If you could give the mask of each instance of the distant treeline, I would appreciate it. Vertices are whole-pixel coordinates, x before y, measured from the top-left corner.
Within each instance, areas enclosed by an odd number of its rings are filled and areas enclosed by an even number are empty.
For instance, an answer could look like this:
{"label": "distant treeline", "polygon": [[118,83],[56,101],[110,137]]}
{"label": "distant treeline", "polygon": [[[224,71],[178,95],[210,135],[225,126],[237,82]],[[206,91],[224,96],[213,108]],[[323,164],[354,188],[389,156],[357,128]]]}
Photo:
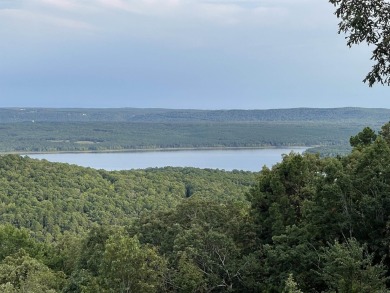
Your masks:
{"label": "distant treeline", "polygon": [[331,123],[284,123],[280,122],[236,123],[135,123],[113,122],[90,122],[86,123],[74,122],[26,122],[22,123],[8,123],[0,124],[0,152],[30,152],[93,151],[148,149],[179,148],[194,148],[259,147],[308,146],[318,145],[333,146],[343,146],[348,144],[348,138],[360,128],[355,125],[343,125]]}
{"label": "distant treeline", "polygon": [[360,125],[374,125],[379,126],[388,121],[390,116],[390,109],[346,108],[304,108],[282,109],[258,110],[205,110],[159,109],[120,108],[104,109],[79,109],[57,108],[0,108],[0,123],[8,123],[33,121],[48,122],[160,122],[242,122],[291,121],[319,121],[356,123]]}
{"label": "distant treeline", "polygon": [[390,120],[390,109],[340,108],[329,109],[307,108],[264,110],[202,110],[144,109],[125,108],[115,109],[55,109],[33,108],[1,108],[0,113],[0,152],[47,152],[120,151],[140,149],[193,148],[270,147],[301,146],[319,146],[312,151],[331,156],[349,153],[348,143],[349,137],[366,125],[376,129]]}

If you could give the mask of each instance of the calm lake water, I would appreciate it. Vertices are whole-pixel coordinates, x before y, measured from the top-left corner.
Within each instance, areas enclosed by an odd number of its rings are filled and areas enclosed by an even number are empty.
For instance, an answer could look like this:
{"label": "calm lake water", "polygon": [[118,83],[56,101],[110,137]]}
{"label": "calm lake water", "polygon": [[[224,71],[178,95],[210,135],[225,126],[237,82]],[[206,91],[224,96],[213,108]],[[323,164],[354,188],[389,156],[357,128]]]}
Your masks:
{"label": "calm lake water", "polygon": [[260,171],[263,165],[270,167],[276,163],[281,161],[282,154],[287,154],[293,151],[297,153],[302,153],[307,148],[285,148],[281,149],[251,149],[229,150],[197,150],[175,151],[157,151],[137,152],[115,153],[72,153],[50,154],[32,154],[27,156],[32,158],[43,159],[54,162],[60,162],[95,168],[96,169],[117,170],[142,169],[152,167],[164,167],[166,166],[222,169],[230,171],[235,169],[249,171]]}

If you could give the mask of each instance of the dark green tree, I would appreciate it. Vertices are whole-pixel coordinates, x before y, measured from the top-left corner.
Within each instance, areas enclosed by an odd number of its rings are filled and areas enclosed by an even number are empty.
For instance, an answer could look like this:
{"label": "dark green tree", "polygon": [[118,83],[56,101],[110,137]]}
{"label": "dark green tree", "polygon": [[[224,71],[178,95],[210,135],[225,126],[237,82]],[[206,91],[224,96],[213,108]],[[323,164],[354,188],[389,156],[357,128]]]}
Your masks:
{"label": "dark green tree", "polygon": [[251,203],[251,215],[254,222],[257,238],[260,243],[271,243],[273,236],[282,234],[286,226],[297,224],[301,222],[304,202],[312,197],[315,191],[314,186],[315,175],[320,169],[321,161],[318,156],[312,155],[302,155],[293,153],[283,157],[283,161],[272,167],[272,169],[264,168],[258,178],[258,180],[249,193],[248,198]]}
{"label": "dark green tree", "polygon": [[390,147],[383,138],[379,137],[374,143],[369,146],[364,148],[359,152],[351,155],[348,159],[345,167],[349,173],[351,187],[349,193],[353,228],[353,235],[360,243],[367,243],[369,250],[375,252],[377,260],[385,258],[385,264],[390,265],[390,258],[388,248],[390,244],[390,183],[388,179],[390,175]]}
{"label": "dark green tree", "polygon": [[182,292],[186,293],[197,292],[201,291],[205,286],[205,282],[204,274],[194,262],[187,256],[186,252],[182,252],[179,257],[177,268],[177,271],[175,272],[174,281],[175,287]]}
{"label": "dark green tree", "polygon": [[364,129],[355,136],[352,136],[350,139],[350,143],[352,147],[360,148],[365,146],[369,145],[374,142],[377,137],[377,136],[374,130],[373,130],[369,127],[365,127]]}
{"label": "dark green tree", "polygon": [[41,243],[32,238],[28,230],[26,229],[19,229],[12,226],[13,225],[0,225],[0,261],[6,257],[13,254],[18,252],[20,249],[24,249],[30,255],[36,258],[40,259],[44,258],[45,250],[44,244]]}
{"label": "dark green tree", "polygon": [[387,123],[382,126],[380,132],[379,130],[379,134],[390,146],[390,122]]}
{"label": "dark green tree", "polygon": [[387,292],[386,287],[385,267],[381,264],[373,264],[373,255],[369,254],[366,246],[359,244],[356,240],[352,238],[343,243],[336,242],[323,249],[321,256],[322,262],[321,276],[328,286],[329,292],[352,293]]}
{"label": "dark green tree", "polygon": [[166,271],[166,263],[164,258],[158,255],[155,249],[141,245],[136,237],[130,237],[121,232],[117,232],[110,236],[106,243],[100,270],[103,286],[107,288],[107,292],[130,293],[143,292],[148,293],[159,292],[164,286],[164,278]]}
{"label": "dark green tree", "polygon": [[73,263],[74,269],[71,275],[69,284],[65,291],[66,292],[86,292],[90,293],[95,292],[105,292],[101,285],[100,286],[101,280],[100,275],[102,262],[106,247],[106,242],[114,232],[115,228],[106,226],[94,226],[82,242],[79,249],[75,249],[73,256],[75,264]]}
{"label": "dark green tree", "polygon": [[316,247],[323,245],[327,242],[342,238],[346,235],[352,236],[355,212],[351,190],[353,188],[350,176],[342,162],[335,158],[327,158],[322,160],[323,166],[315,175],[315,189],[314,196],[309,200],[305,202],[305,228],[307,229],[311,239]]}

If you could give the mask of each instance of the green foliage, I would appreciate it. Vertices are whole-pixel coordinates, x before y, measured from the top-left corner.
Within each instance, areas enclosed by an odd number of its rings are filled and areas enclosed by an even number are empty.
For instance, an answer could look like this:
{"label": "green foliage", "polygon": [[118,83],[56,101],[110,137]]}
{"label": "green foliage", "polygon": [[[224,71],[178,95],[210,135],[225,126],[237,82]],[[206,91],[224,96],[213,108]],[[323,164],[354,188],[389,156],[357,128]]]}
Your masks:
{"label": "green foliage", "polygon": [[79,152],[143,150],[148,149],[213,148],[261,147],[306,146],[322,146],[321,153],[337,155],[348,153],[348,138],[366,125],[377,128],[388,120],[390,111],[386,109],[347,108],[325,109],[300,108],[296,109],[262,110],[218,110],[214,111],[198,110],[146,109],[34,109],[0,109],[0,152],[16,152],[20,153],[39,152]]}
{"label": "green foliage", "polygon": [[33,256],[39,259],[43,259],[45,251],[44,244],[40,243],[35,239],[31,237],[30,232],[26,229],[18,229],[13,226],[9,224],[4,225],[0,225],[0,262],[8,256],[17,253],[21,249],[25,250],[28,254]]}
{"label": "green foliage", "polygon": [[60,290],[64,285],[64,276],[54,272],[36,259],[31,257],[22,249],[15,254],[6,257],[0,264],[0,283],[5,292],[20,292],[43,293],[51,293],[60,292]]}
{"label": "green foliage", "polygon": [[390,3],[385,0],[377,0],[373,1],[369,0],[360,1],[350,0],[330,0],[329,2],[333,4],[337,7],[335,14],[341,20],[339,24],[339,33],[343,32],[347,34],[347,45],[350,47],[356,44],[365,43],[374,48],[372,54],[371,60],[375,62],[371,70],[364,79],[371,87],[374,83],[378,83],[390,85],[390,60],[389,56],[390,48],[390,34],[389,36],[390,26],[388,21],[390,14]]}
{"label": "green foliage", "polygon": [[367,253],[367,246],[361,246],[356,240],[352,238],[343,243],[336,242],[323,249],[321,256],[322,262],[321,276],[329,287],[329,292],[351,293],[372,292],[387,292],[386,287],[386,279],[385,275],[386,271],[385,267],[381,264],[373,265],[373,255]]}
{"label": "green foliage", "polygon": [[363,147],[368,145],[372,143],[376,140],[377,134],[376,136],[375,131],[368,127],[366,127],[362,130],[364,131],[359,132],[356,136],[352,136],[350,139],[350,143],[352,147]]}
{"label": "green foliage", "polygon": [[78,260],[79,262],[77,266],[79,269],[86,270],[92,274],[92,276],[98,276],[100,272],[101,264],[106,248],[106,243],[110,237],[115,231],[118,227],[102,226],[94,226],[89,232],[85,238],[82,244],[80,254]]}
{"label": "green foliage", "polygon": [[351,153],[352,147],[348,145],[332,145],[330,146],[320,146],[312,147],[306,150],[305,153],[315,154],[319,154],[320,156],[325,158],[328,157],[336,157],[345,156]]}
{"label": "green foliage", "polygon": [[262,243],[270,243],[273,236],[283,233],[286,226],[301,222],[302,216],[304,202],[312,197],[314,190],[312,184],[315,178],[313,175],[320,171],[321,159],[317,156],[308,154],[302,155],[293,153],[284,157],[282,162],[274,166],[271,170],[265,167],[259,176],[258,181],[248,194],[248,197],[252,205],[252,213],[258,234],[259,241]]}
{"label": "green foliage", "polygon": [[389,145],[390,143],[390,122],[387,123],[382,126],[380,132],[379,130],[379,134]]}
{"label": "green foliage", "polygon": [[249,172],[227,172],[215,170],[200,170],[192,168],[170,168],[112,172],[101,171],[64,164],[55,164],[44,161],[39,161],[14,155],[0,156],[0,223],[9,223],[17,227],[24,227],[33,232],[35,238],[50,241],[54,240],[66,231],[82,234],[92,228],[94,224],[105,225],[129,225],[135,219],[143,214],[152,211],[166,211],[172,209],[186,197],[186,186],[190,184],[192,188],[192,197],[212,198],[222,202],[229,200],[246,203],[244,195],[254,181],[255,175]]}
{"label": "green foliage", "polygon": [[105,244],[105,249],[100,270],[100,275],[103,276],[103,282],[108,292],[143,292],[147,293],[157,292],[164,286],[164,277],[166,270],[165,260],[160,256],[156,252],[153,248],[142,246],[136,237],[131,237],[127,236],[122,233],[115,233],[108,238]]}
{"label": "green foliage", "polygon": [[154,292],[388,292],[390,271],[390,149],[387,123],[378,134],[369,129],[358,134],[352,153],[344,157],[332,158],[321,158],[317,155],[292,153],[284,156],[281,162],[256,174],[248,172],[229,172],[188,168],[168,168],[112,172],[35,160],[14,155],[0,156],[0,292],[65,292],[69,293]]}
{"label": "green foliage", "polygon": [[[226,122],[150,123],[100,122],[77,123],[73,122],[69,123],[47,122],[4,124],[0,124],[0,152],[36,153],[45,152],[81,152],[114,151],[154,150],[166,149],[201,148],[273,147],[296,146],[331,145],[348,145],[347,138],[359,130],[361,124],[347,123],[341,126],[333,122],[285,122]],[[377,121],[374,125],[378,125]]]}
{"label": "green foliage", "polygon": [[293,274],[289,274],[289,275],[285,283],[285,287],[283,292],[286,293],[304,293],[298,288],[298,284],[294,281]]}
{"label": "green foliage", "polygon": [[179,257],[177,268],[174,279],[174,283],[179,291],[184,293],[197,292],[201,291],[205,284],[204,274],[203,273],[196,264],[194,264],[190,257],[187,256],[186,252],[182,252]]}
{"label": "green foliage", "polygon": [[212,291],[218,288],[223,288],[226,290],[231,290],[238,277],[239,267],[238,268],[239,250],[236,246],[232,238],[224,233],[210,230],[205,230],[198,226],[194,226],[189,229],[184,230],[183,232],[176,236],[174,244],[174,252],[178,255],[185,253],[197,269],[201,271],[205,280],[203,287],[203,291]]}
{"label": "green foliage", "polygon": [[315,121],[330,122],[336,120],[344,122],[369,124],[380,121],[383,123],[388,119],[390,112],[388,109],[371,109],[347,107],[345,108],[334,108],[330,109],[318,108],[303,108],[281,109],[259,110],[202,110],[180,109],[161,109],[113,108],[109,109],[93,108],[70,109],[68,108],[0,108],[0,123],[35,122],[76,122],[80,123],[97,122],[164,123],[213,122],[265,122],[298,121],[302,122]]}
{"label": "green foliage", "polygon": [[68,292],[156,292],[164,287],[165,281],[165,276],[167,271],[165,259],[156,252],[156,249],[150,246],[141,245],[136,236],[132,237],[126,234],[123,228],[95,227],[87,236],[78,255],[73,255],[76,259],[76,263],[71,275],[70,282],[65,291]]}
{"label": "green foliage", "polygon": [[240,229],[248,206],[237,203],[228,203],[222,204],[215,201],[191,198],[176,207],[175,211],[163,214],[154,215],[140,219],[135,230],[139,233],[141,242],[150,244],[159,247],[159,253],[167,256],[169,265],[174,268],[173,277],[173,286],[178,292],[196,290],[195,292],[207,292],[215,290],[235,290],[242,287],[241,272],[246,268],[247,264],[241,253],[243,246],[242,239],[240,239]]}
{"label": "green foliage", "polygon": [[[289,274],[293,273],[303,291],[311,291],[315,287],[317,292],[385,292],[389,263],[389,236],[388,229],[390,221],[389,206],[390,192],[389,177],[390,147],[386,139],[386,124],[378,136],[370,129],[366,128],[355,137],[357,142],[351,155],[341,158],[311,158],[292,154],[271,169],[264,169],[258,177],[258,181],[249,194],[254,231],[258,240],[258,249],[265,267],[260,272],[264,283],[259,287],[264,291],[282,291]],[[335,245],[328,247],[327,244],[335,241]],[[294,196],[303,193],[300,197]]]}

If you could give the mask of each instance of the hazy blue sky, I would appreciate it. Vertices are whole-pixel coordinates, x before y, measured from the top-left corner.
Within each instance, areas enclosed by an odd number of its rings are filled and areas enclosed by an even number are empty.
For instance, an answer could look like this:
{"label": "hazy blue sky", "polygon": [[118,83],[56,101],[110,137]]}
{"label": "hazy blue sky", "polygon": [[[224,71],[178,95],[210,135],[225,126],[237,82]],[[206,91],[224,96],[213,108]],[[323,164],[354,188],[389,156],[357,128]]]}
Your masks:
{"label": "hazy blue sky", "polygon": [[334,8],[327,0],[212,0],[208,1],[182,0],[0,0],[0,107],[26,107],[30,106],[49,107],[146,107],[224,109],[238,108],[249,109],[300,107],[332,107],[353,106],[390,108],[390,88],[381,86],[370,88],[361,82],[371,66],[369,48],[363,46],[347,49],[343,36],[337,34],[337,20],[333,14]]}

